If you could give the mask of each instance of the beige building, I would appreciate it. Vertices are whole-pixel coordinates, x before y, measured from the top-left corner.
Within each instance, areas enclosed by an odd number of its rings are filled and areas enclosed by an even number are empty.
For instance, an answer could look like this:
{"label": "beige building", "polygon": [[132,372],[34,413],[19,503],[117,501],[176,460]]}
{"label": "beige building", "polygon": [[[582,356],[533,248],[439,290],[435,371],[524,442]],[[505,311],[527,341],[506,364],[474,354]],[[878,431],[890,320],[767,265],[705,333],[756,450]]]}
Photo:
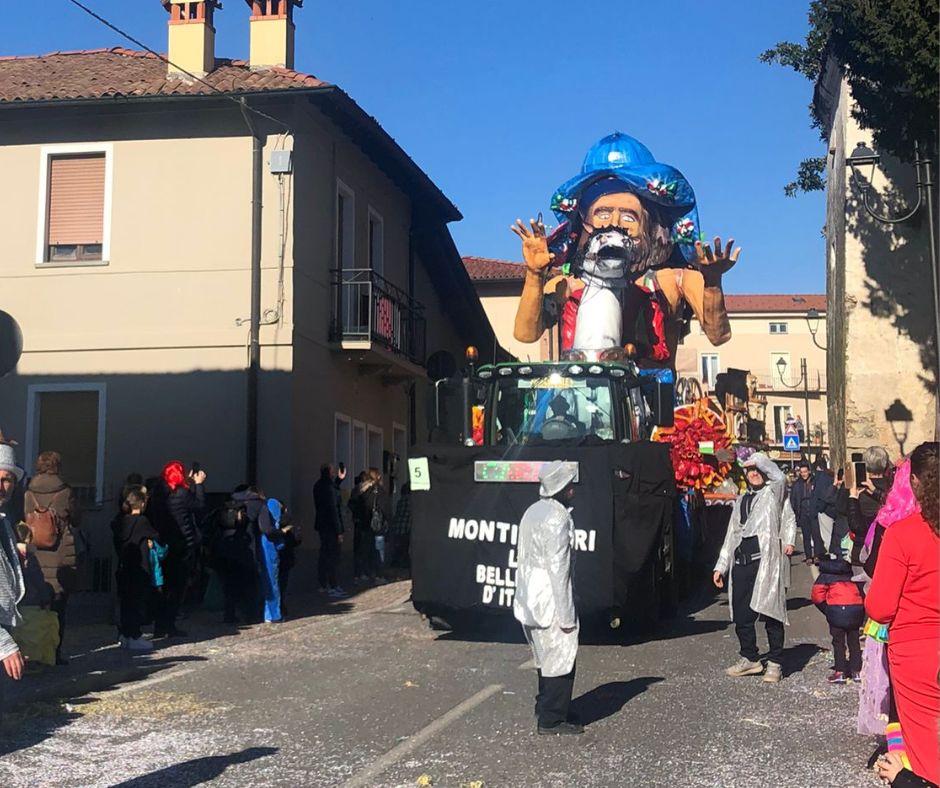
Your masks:
{"label": "beige building", "polygon": [[256,61],[217,59],[212,48],[214,2],[168,3],[170,65],[151,54],[117,49],[0,59],[0,214],[3,218],[1,308],[14,316],[22,328],[25,348],[17,371],[0,382],[0,410],[4,434],[17,438],[27,467],[41,449],[60,449],[66,475],[83,493],[102,578],[110,550],[105,527],[118,505],[115,495],[128,471],[156,475],[168,459],[202,463],[210,491],[223,492],[252,477],[269,494],[286,499],[314,545],[311,489],[323,461],[343,462],[352,473],[375,465],[400,485],[410,444],[427,438],[428,364],[461,357],[466,344],[493,347],[493,335],[446,226],[461,214],[378,123],[336,86],[291,70],[294,23],[291,3],[254,3],[253,15],[240,6]]}
{"label": "beige building", "polygon": [[[826,331],[826,300],[824,295],[726,295],[726,301],[732,328],[732,340],[719,347],[712,346],[694,318],[689,333],[679,347],[676,362],[677,377],[696,380],[704,393],[713,393],[717,375],[730,369],[749,370],[754,378],[754,395],[750,414],[764,424],[767,442],[780,449],[787,417],[799,418],[811,450],[816,447],[828,447],[827,385],[825,341]],[[500,345],[521,360],[542,360],[556,357],[557,338],[548,330],[537,343],[520,343],[513,338],[513,324],[523,281],[523,269],[520,263],[464,256],[464,263],[475,285]],[[806,374],[801,374],[805,360]]]}
{"label": "beige building", "polygon": [[780,450],[787,419],[791,417],[803,423],[803,452],[811,455],[819,448],[828,448],[827,381],[824,339],[826,335],[826,296],[809,294],[737,295],[727,294],[725,299],[732,331],[731,340],[718,347],[712,346],[696,319],[692,320],[689,333],[677,351],[677,377],[697,379],[706,393],[713,393],[717,375],[730,369],[746,370],[752,375],[751,416],[764,423],[766,440],[770,446]]}
{"label": "beige building", "polygon": [[[479,296],[480,300],[494,332],[496,343],[521,361],[538,361],[556,358],[553,331],[545,331],[538,342],[530,343],[520,342],[513,337],[513,325],[524,278],[523,264],[494,259],[464,256],[463,261]],[[481,357],[487,361],[493,350],[488,348],[489,353],[481,350]]]}
{"label": "beige building", "polygon": [[883,444],[894,456],[927,440],[935,440],[938,372],[927,220],[925,206],[909,221],[888,225],[870,216],[863,206],[863,184],[871,185],[870,203],[885,218],[901,217],[916,205],[917,191],[913,167],[887,156],[875,167],[858,167],[859,180],[854,179],[846,161],[859,144],[872,145],[871,132],[860,128],[852,116],[853,98],[837,64],[829,59],[816,85],[814,103],[819,115],[828,119],[829,151],[827,173],[827,293],[830,306],[827,345],[831,381],[829,405],[834,459],[840,460],[872,444]]}

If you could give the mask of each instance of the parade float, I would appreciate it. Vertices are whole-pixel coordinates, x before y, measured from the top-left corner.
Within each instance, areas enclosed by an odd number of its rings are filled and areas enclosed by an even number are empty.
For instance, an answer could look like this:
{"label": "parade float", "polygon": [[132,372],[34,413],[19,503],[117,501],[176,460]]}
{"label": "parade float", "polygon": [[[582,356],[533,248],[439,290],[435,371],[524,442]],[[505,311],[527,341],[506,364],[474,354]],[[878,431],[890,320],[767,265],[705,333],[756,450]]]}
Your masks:
{"label": "parade float", "polygon": [[413,603],[429,619],[455,621],[465,614],[512,613],[517,525],[523,512],[538,497],[538,471],[545,462],[562,459],[573,464],[577,473],[573,540],[578,608],[583,620],[601,620],[617,628],[623,621],[650,624],[675,611],[680,590],[688,586],[677,527],[678,496],[713,494],[729,474],[731,437],[719,413],[705,400],[675,408],[675,349],[693,314],[714,345],[731,338],[720,279],[738,259],[732,243],[703,243],[694,192],[680,171],[655,159],[647,147],[623,133],[605,136],[587,152],[580,173],[555,190],[550,204],[559,224],[550,230],[540,218],[512,225],[520,240],[526,275],[513,327],[516,340],[535,343],[547,330],[557,351],[549,361],[477,365],[476,349],[469,349],[466,368],[453,378],[433,381],[431,441],[414,449],[411,459]]}

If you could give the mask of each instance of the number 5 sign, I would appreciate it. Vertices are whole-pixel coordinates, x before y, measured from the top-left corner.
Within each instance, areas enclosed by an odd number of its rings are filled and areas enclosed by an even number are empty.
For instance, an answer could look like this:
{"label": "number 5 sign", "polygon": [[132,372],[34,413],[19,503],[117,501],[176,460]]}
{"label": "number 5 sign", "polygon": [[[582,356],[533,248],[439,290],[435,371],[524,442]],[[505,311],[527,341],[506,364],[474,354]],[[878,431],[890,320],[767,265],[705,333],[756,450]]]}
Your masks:
{"label": "number 5 sign", "polygon": [[428,457],[420,457],[418,458],[409,458],[408,463],[409,469],[410,485],[412,491],[427,491],[431,490]]}

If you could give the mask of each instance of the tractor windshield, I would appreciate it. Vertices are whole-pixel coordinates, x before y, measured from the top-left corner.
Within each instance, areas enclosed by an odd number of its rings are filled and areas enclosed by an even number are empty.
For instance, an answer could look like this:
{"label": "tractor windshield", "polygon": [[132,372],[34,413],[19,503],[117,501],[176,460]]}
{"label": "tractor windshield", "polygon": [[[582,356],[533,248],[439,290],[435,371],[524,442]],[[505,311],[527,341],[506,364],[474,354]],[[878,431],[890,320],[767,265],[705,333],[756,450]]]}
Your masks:
{"label": "tractor windshield", "polygon": [[496,443],[509,444],[578,439],[591,436],[605,441],[615,439],[615,425],[612,407],[613,401],[610,380],[603,378],[575,378],[555,374],[542,378],[522,378],[497,380],[495,417]]}

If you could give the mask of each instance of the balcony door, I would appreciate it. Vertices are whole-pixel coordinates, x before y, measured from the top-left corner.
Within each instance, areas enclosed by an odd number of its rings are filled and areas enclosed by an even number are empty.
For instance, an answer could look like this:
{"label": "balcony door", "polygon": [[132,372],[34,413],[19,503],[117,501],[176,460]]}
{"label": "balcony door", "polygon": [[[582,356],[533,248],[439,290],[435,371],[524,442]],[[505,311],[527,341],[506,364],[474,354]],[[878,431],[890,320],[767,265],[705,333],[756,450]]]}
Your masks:
{"label": "balcony door", "polygon": [[774,421],[774,435],[776,444],[782,444],[786,426],[787,420],[791,418],[792,414],[790,406],[773,405]]}
{"label": "balcony door", "polygon": [[341,181],[336,179],[336,237],[335,242],[336,256],[335,265],[337,272],[338,281],[342,283],[337,296],[341,301],[339,305],[339,328],[342,336],[368,339],[370,334],[370,284],[368,272],[361,272],[356,269],[355,259],[355,193]]}

